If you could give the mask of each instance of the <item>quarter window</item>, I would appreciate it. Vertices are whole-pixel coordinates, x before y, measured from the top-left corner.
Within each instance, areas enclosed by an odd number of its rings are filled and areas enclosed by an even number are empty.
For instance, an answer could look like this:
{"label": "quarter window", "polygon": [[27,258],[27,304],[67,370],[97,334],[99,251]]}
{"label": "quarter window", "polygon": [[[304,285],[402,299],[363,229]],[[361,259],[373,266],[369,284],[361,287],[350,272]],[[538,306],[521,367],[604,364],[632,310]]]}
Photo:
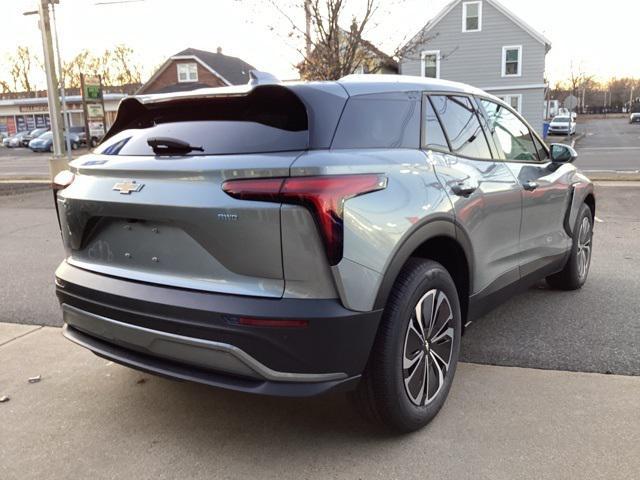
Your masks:
{"label": "quarter window", "polygon": [[491,101],[482,99],[481,103],[487,114],[489,122],[489,128],[496,142],[503,152],[506,160],[523,161],[538,161],[537,149],[532,136],[527,126],[512,112],[502,105],[496,103]]}
{"label": "quarter window", "polygon": [[474,2],[463,2],[463,19],[462,32],[472,32],[481,30],[482,8],[482,1],[476,1]]}
{"label": "quarter window", "polygon": [[521,68],[522,46],[504,46],[502,52],[502,76],[521,76]]}
{"label": "quarter window", "polygon": [[439,51],[423,51],[422,54],[422,76],[430,78],[440,78],[439,66],[440,68],[440,58]]}
{"label": "quarter window", "polygon": [[424,148],[438,150],[449,151],[447,140],[438,118],[435,113],[432,103],[427,97],[425,97],[423,110],[424,114],[423,135],[422,144]]}
{"label": "quarter window", "polygon": [[177,63],[178,82],[194,82],[198,81],[197,63]]}
{"label": "quarter window", "polygon": [[486,138],[482,129],[476,113],[468,97],[458,96],[445,96],[435,95],[430,97],[433,102],[433,106],[439,117],[450,144],[452,153],[462,156],[483,159],[491,159],[492,155]]}

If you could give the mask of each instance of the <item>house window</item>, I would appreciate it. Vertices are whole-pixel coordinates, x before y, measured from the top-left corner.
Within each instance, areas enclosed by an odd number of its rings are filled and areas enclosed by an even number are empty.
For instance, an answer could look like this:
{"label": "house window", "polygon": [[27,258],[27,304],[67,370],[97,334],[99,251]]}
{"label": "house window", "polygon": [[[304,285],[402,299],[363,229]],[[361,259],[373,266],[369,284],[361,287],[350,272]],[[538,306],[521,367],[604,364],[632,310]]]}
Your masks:
{"label": "house window", "polygon": [[434,78],[440,78],[440,51],[423,51],[421,55],[421,73],[423,77]]}
{"label": "house window", "polygon": [[178,82],[197,82],[198,78],[197,63],[177,63]]}
{"label": "house window", "polygon": [[522,52],[522,46],[518,45],[519,46],[505,46],[502,50],[502,76],[521,76]]}
{"label": "house window", "polygon": [[475,1],[473,2],[463,2],[462,29],[463,32],[474,32],[481,31],[482,23],[482,1]]}
{"label": "house window", "polygon": [[502,95],[498,97],[510,106],[517,112],[521,113],[522,94],[512,94],[510,95]]}

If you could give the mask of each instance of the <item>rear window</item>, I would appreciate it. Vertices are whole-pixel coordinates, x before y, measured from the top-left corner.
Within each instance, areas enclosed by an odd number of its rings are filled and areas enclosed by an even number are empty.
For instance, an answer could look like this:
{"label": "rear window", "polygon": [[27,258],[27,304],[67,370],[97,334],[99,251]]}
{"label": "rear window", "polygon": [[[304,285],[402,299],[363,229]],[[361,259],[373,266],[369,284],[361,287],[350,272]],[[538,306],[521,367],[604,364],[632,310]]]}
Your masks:
{"label": "rear window", "polygon": [[333,143],[332,148],[418,148],[420,137],[420,95],[416,92],[393,93],[362,95],[351,97],[348,101],[339,123]]}
{"label": "rear window", "polygon": [[288,89],[277,86],[256,87],[247,95],[190,99],[177,99],[166,102],[143,104],[134,99],[122,103],[115,123],[96,152],[109,155],[154,155],[152,147],[147,144],[148,139],[164,137],[177,140],[202,149],[188,154],[195,155],[238,154],[301,150],[308,148],[309,136],[306,109],[297,96]]}

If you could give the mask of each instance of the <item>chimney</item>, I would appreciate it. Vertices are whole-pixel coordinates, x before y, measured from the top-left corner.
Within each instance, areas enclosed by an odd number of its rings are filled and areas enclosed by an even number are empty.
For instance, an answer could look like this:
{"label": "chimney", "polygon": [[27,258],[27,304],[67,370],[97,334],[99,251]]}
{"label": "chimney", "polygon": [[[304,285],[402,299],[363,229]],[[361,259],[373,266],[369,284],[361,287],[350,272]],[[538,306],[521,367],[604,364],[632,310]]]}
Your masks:
{"label": "chimney", "polygon": [[219,46],[218,46],[216,51],[217,51],[218,54],[222,54],[222,48]]}

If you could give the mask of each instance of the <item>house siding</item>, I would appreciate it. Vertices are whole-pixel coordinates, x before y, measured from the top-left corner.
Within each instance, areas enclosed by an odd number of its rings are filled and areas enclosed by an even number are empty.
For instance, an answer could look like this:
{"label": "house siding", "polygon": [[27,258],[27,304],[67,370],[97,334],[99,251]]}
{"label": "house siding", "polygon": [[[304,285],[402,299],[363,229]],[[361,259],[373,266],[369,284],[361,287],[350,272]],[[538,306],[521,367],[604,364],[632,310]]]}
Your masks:
{"label": "house siding", "polygon": [[[522,107],[521,112],[536,130],[542,131],[544,91],[543,87],[522,89],[521,86],[542,85],[544,80],[546,46],[486,1],[482,1],[482,30],[478,32],[462,32],[462,24],[463,2],[461,1],[428,32],[424,35],[427,41],[411,48],[411,52],[400,61],[400,73],[406,75],[421,76],[421,51],[436,50],[440,51],[440,78],[469,84],[497,95],[512,93],[522,95]],[[502,77],[502,46],[515,46],[522,45],[521,75],[517,77]]]}
{"label": "house siding", "polygon": [[197,83],[206,85],[212,87],[218,87],[227,85],[222,79],[212,73],[195,60],[172,60],[160,74],[152,81],[146,84],[140,89],[139,94],[145,94],[157,92],[166,87],[180,83],[178,80],[177,68],[177,64],[190,63],[197,63],[198,80]]}

